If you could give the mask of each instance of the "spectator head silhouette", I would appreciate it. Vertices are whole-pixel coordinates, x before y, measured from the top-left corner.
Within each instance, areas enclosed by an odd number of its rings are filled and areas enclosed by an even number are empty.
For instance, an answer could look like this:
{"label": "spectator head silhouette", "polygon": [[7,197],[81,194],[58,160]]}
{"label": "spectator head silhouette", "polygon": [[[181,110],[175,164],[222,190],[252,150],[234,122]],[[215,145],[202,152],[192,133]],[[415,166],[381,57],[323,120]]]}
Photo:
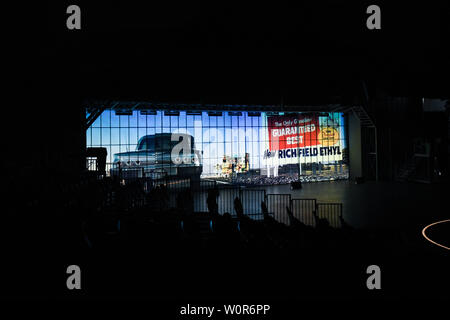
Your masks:
{"label": "spectator head silhouette", "polygon": [[238,217],[242,217],[244,215],[243,208],[241,201],[239,197],[236,197],[234,200],[234,208]]}

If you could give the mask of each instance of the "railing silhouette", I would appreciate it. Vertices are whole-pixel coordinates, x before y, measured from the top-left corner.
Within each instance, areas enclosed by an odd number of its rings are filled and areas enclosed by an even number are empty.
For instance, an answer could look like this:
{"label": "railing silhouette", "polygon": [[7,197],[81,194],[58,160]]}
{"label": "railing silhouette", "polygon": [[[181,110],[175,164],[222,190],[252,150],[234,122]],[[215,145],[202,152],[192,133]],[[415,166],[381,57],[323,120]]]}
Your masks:
{"label": "railing silhouette", "polygon": [[291,210],[294,217],[304,224],[310,226],[315,226],[315,220],[314,215],[317,209],[316,206],[317,206],[316,199],[292,199],[291,204]]}
{"label": "railing silhouette", "polygon": [[[311,198],[305,199],[291,198],[291,194],[267,194],[264,189],[243,188],[238,186],[218,184],[216,181],[208,180],[194,180],[187,178],[164,178],[162,179],[144,179],[140,180],[140,184],[147,193],[157,188],[164,188],[168,196],[167,209],[177,207],[177,198],[181,192],[186,192],[193,203],[193,211],[206,213],[209,211],[207,202],[209,190],[216,189],[218,195],[216,199],[218,214],[222,215],[228,213],[236,218],[236,213],[234,209],[234,201],[237,197],[241,200],[244,214],[255,220],[264,220],[261,204],[263,203],[267,206],[268,212],[276,221],[290,226],[290,221],[287,210],[291,211],[294,217],[307,226],[316,227],[316,217],[320,219],[326,219],[331,227],[336,228],[341,228],[342,207],[342,203],[317,203],[317,200]],[[135,206],[144,205],[140,200]],[[112,195],[108,202],[114,202]]]}
{"label": "railing silhouette", "polygon": [[279,222],[289,225],[290,223],[289,218],[287,212],[287,208],[291,208],[291,194],[267,194],[267,203],[266,203],[268,210],[269,214],[273,214],[274,218]]}
{"label": "railing silhouette", "polygon": [[340,217],[342,217],[342,203],[320,203],[316,205],[317,209],[317,214],[319,218],[323,218],[327,219],[330,224],[331,227],[336,228],[340,228],[341,226],[341,222]]}

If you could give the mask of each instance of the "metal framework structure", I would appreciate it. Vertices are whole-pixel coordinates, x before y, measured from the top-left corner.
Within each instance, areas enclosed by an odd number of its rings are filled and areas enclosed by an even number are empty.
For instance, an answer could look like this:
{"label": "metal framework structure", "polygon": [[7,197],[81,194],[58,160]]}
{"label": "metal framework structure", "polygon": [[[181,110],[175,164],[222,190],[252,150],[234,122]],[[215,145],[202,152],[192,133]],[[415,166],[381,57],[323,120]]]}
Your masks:
{"label": "metal framework structure", "polygon": [[[226,104],[197,104],[175,103],[149,102],[125,101],[85,101],[87,113],[85,127],[87,130],[102,113],[105,110],[114,110],[116,113],[124,115],[131,115],[133,111],[148,112],[159,110],[166,112],[188,111],[193,113],[206,111],[211,112],[231,112],[248,111],[273,113],[283,112],[287,113],[292,112],[313,112],[317,113],[340,112],[353,112],[361,121],[361,126],[376,130],[374,123],[369,116],[361,106],[346,106],[339,104],[309,105],[248,105]],[[377,160],[376,149],[374,153],[375,161],[375,168],[374,170],[377,176]]]}
{"label": "metal framework structure", "polygon": [[332,104],[316,106],[301,106],[279,105],[248,105],[226,104],[195,104],[177,103],[155,102],[121,101],[87,101],[84,103],[87,113],[85,126],[86,130],[101,114],[105,110],[114,110],[126,114],[137,110],[139,111],[154,110],[175,111],[179,110],[196,112],[207,111],[249,111],[272,112],[332,112],[341,105],[336,104]]}
{"label": "metal framework structure", "polygon": [[363,149],[363,163],[366,167],[366,174],[369,179],[379,180],[378,159],[377,127],[372,116],[368,112],[369,99],[367,87],[363,81],[361,84],[362,94],[361,105],[349,106],[340,106],[334,109],[333,112],[338,112],[351,113],[360,120],[362,144]]}

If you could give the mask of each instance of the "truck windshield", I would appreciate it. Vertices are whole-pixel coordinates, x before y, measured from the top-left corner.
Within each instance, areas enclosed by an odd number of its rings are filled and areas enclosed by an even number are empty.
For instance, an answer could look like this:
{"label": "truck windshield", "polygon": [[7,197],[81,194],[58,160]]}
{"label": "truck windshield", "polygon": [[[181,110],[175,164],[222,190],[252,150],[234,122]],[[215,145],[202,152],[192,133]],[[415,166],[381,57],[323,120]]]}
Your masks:
{"label": "truck windshield", "polygon": [[168,135],[154,136],[145,136],[140,139],[137,146],[137,150],[146,150],[158,152],[171,152],[174,146],[178,144],[183,138],[186,139],[189,137],[191,138],[191,152],[193,152],[194,146],[194,139],[192,136],[188,136],[180,137],[180,141],[171,141],[171,136],[169,133]]}

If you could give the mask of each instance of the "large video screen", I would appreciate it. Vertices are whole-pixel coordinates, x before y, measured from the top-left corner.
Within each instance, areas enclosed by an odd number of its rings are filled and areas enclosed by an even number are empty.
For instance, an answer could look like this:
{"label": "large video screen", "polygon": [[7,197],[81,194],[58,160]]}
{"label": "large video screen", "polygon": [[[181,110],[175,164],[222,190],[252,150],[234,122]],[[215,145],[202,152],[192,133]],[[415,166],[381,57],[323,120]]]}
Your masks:
{"label": "large video screen", "polygon": [[105,110],[86,131],[87,147],[104,147],[107,152],[107,175],[120,175],[125,178],[134,177],[160,178],[181,176],[220,181],[225,183],[249,185],[283,184],[298,180],[305,182],[344,179],[348,179],[348,155],[345,117],[343,113],[297,113],[238,111],[183,111],[141,110],[125,112],[118,112],[114,110]]}

